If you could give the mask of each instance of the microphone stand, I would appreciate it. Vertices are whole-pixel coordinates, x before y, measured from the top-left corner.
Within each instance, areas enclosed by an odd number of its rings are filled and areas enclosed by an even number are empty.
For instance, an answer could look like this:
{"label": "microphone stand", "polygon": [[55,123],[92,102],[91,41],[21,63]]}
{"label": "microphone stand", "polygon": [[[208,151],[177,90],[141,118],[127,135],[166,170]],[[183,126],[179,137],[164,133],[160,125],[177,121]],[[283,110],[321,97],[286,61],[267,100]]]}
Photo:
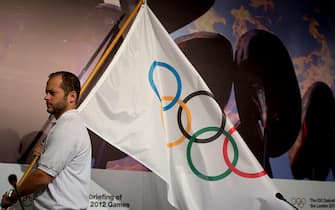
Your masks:
{"label": "microphone stand", "polygon": [[283,195],[282,194],[278,192],[278,193],[275,194],[275,197],[278,198],[278,199],[283,201],[288,204],[292,207],[297,210],[300,210],[298,208],[285,199]]}

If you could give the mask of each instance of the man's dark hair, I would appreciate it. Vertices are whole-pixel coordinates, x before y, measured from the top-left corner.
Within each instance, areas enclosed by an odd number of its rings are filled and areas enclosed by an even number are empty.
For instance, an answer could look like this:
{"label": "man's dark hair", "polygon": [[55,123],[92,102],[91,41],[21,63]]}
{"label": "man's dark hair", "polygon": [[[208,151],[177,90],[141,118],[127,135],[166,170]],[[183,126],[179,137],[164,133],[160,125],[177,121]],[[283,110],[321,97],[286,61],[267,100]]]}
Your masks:
{"label": "man's dark hair", "polygon": [[77,94],[77,102],[79,98],[80,92],[81,87],[79,78],[77,76],[70,72],[64,71],[58,71],[53,73],[52,72],[49,76],[49,80],[51,78],[59,75],[62,76],[62,83],[60,87],[64,90],[65,96],[67,96],[71,91],[75,91]]}

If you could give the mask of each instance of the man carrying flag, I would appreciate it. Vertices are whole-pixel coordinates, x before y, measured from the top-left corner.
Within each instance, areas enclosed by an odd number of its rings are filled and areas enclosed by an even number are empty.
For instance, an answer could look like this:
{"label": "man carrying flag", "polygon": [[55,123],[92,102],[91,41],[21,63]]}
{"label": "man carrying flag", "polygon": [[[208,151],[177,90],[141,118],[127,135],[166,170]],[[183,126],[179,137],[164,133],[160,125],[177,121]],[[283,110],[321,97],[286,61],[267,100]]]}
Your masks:
{"label": "man carrying flag", "polygon": [[[20,185],[16,186],[14,182],[14,189],[9,192],[4,194],[1,201],[1,207],[6,208],[12,205],[19,200],[21,202],[20,197],[25,195],[34,194],[34,209],[86,209],[89,203],[88,201],[91,172],[91,144],[88,132],[76,109],[80,91],[80,82],[76,75],[70,72],[60,71],[50,74],[46,86],[44,99],[47,107],[47,112],[53,115],[55,119],[50,130],[37,166]],[[22,208],[24,206],[20,203]]]}

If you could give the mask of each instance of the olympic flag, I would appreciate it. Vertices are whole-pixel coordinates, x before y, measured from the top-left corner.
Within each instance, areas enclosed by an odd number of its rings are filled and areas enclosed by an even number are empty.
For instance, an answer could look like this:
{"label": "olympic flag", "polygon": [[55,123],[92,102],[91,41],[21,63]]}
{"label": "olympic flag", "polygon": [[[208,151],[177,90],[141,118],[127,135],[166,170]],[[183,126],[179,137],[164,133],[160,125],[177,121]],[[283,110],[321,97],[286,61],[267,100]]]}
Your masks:
{"label": "olympic flag", "polygon": [[275,197],[277,191],[246,145],[220,108],[211,92],[194,68],[182,53],[151,11],[147,5],[143,5],[139,12],[122,45],[107,69],[86,99],[79,108],[81,114],[89,128],[108,142],[131,156],[142,163],[163,179],[168,185],[168,200],[175,207],[179,209],[261,209],[265,210],[274,209],[291,209],[288,205]]}

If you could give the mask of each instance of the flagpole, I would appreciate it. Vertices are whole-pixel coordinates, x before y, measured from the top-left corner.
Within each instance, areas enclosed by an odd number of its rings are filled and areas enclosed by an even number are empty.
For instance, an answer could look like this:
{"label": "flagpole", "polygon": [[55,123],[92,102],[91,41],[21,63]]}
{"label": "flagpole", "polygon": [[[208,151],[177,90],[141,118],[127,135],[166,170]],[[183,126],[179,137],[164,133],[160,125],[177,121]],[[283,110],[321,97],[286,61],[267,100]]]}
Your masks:
{"label": "flagpole", "polygon": [[93,70],[92,70],[90,74],[85,82],[82,87],[82,91],[81,93],[85,92],[88,87],[88,86],[92,81],[109,55],[121,37],[121,36],[125,31],[130,24],[130,23],[135,17],[138,11],[143,3],[143,0],[139,0],[139,1],[135,8],[134,9],[125,21],[125,22],[121,27],[119,31],[100,59]]}
{"label": "flagpole", "polygon": [[[84,92],[86,92],[87,89],[89,85],[92,81],[111,52],[114,48],[117,42],[118,42],[122,35],[135,17],[140,8],[143,3],[144,0],[139,0],[138,4],[136,6],[132,12],[130,14],[125,21],[125,22],[121,27],[119,31],[111,43],[105,51],[94,68],[91,72],[83,85],[80,93],[80,97],[82,96]],[[20,186],[30,173],[37,162],[40,156],[39,155],[35,155],[17,184],[17,186]]]}

